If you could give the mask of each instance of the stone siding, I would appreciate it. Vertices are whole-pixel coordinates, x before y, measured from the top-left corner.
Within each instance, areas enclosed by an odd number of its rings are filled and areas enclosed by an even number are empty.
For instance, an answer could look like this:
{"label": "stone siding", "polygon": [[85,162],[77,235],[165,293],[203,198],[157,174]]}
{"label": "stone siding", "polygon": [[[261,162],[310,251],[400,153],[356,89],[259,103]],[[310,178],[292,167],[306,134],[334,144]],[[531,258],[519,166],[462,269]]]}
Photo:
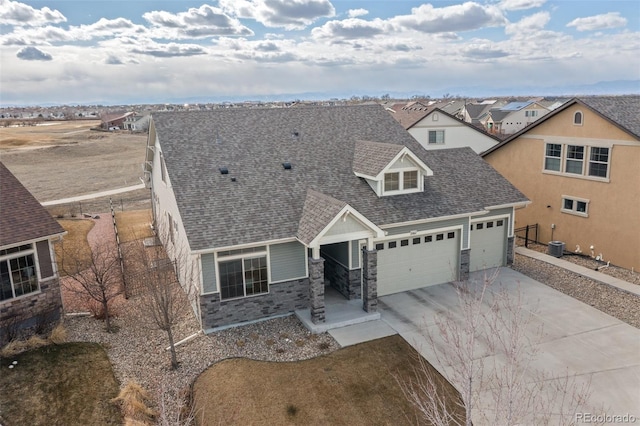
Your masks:
{"label": "stone siding", "polygon": [[325,310],[324,287],[324,258],[317,259],[309,258],[309,295],[310,313],[311,319],[314,324],[325,322]]}
{"label": "stone siding", "polygon": [[8,336],[19,330],[23,330],[31,328],[38,328],[51,325],[59,320],[62,312],[62,303],[59,278],[55,278],[44,281],[40,283],[40,292],[0,302],[0,345],[5,343]]}
{"label": "stone siding", "polygon": [[348,268],[329,257],[325,257],[324,270],[325,279],[329,280],[331,287],[335,289],[349,300],[358,299],[361,297],[361,269],[349,270]]}
{"label": "stone siding", "polygon": [[258,295],[229,300],[221,301],[219,293],[200,295],[200,305],[202,325],[204,330],[267,318],[273,316],[287,314],[309,306],[309,278],[304,278],[296,280],[278,283],[269,285],[269,294]]}
{"label": "stone siding", "polygon": [[363,249],[363,270],[362,291],[363,309],[367,312],[377,312],[377,250],[368,251],[365,246]]}

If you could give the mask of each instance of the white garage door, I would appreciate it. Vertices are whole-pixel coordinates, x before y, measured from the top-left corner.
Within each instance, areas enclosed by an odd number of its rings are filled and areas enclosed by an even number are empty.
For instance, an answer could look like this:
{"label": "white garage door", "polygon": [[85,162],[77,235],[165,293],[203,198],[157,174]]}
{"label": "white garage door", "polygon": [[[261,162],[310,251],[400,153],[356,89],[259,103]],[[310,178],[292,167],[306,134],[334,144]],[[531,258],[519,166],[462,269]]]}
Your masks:
{"label": "white garage door", "polygon": [[459,253],[460,249],[459,236],[460,231],[456,230],[393,240],[388,240],[376,245],[378,252],[377,278],[378,294],[380,296],[443,283],[453,281],[457,279],[459,267]]}
{"label": "white garage door", "polygon": [[501,266],[505,265],[505,260],[506,254],[505,249],[506,239],[507,219],[494,219],[480,222],[475,222],[471,224],[470,240],[470,271],[474,271]]}

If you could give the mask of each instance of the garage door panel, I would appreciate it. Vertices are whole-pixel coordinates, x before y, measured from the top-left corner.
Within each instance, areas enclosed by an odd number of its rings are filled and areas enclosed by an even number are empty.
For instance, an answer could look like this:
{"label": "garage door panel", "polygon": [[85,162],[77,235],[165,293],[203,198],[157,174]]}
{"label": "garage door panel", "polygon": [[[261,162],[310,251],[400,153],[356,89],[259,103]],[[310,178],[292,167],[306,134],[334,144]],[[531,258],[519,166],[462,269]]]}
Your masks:
{"label": "garage door panel", "polygon": [[[386,241],[383,249],[378,251],[378,295],[384,295],[452,281],[457,278],[459,249],[459,232],[455,231],[451,239],[448,232],[417,237]],[[395,244],[395,248],[389,248],[390,243]],[[441,234],[441,240],[436,239]]]}
{"label": "garage door panel", "polygon": [[470,269],[472,272],[484,269],[503,266],[505,261],[506,235],[507,223],[507,219],[499,219],[473,223],[470,235],[470,246],[471,250],[470,261]]}

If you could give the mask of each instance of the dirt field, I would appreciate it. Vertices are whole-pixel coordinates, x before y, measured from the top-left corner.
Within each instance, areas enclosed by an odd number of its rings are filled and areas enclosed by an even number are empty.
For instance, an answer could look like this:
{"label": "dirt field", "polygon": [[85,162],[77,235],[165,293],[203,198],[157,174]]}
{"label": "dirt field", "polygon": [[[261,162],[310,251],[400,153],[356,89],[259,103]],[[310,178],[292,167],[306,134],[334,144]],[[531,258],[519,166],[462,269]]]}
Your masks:
{"label": "dirt field", "polygon": [[[42,202],[140,184],[144,159],[147,134],[132,134],[128,132],[104,132],[92,130],[99,122],[93,121],[69,121],[38,126],[0,128],[0,159],[37,199]],[[148,191],[142,190],[132,194],[124,194],[116,200],[125,199],[131,201],[142,200],[149,197]]]}

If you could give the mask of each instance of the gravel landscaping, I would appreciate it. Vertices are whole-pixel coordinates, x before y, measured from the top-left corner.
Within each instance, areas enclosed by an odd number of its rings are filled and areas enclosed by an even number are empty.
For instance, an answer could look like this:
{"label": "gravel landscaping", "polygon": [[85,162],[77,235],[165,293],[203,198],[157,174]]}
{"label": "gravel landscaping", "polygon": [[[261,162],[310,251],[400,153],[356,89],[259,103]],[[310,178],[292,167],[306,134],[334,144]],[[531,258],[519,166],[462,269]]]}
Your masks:
{"label": "gravel landscaping", "polygon": [[524,256],[516,254],[515,261],[511,268],[551,287],[622,321],[640,329],[640,298],[624,291],[592,280],[553,265]]}

